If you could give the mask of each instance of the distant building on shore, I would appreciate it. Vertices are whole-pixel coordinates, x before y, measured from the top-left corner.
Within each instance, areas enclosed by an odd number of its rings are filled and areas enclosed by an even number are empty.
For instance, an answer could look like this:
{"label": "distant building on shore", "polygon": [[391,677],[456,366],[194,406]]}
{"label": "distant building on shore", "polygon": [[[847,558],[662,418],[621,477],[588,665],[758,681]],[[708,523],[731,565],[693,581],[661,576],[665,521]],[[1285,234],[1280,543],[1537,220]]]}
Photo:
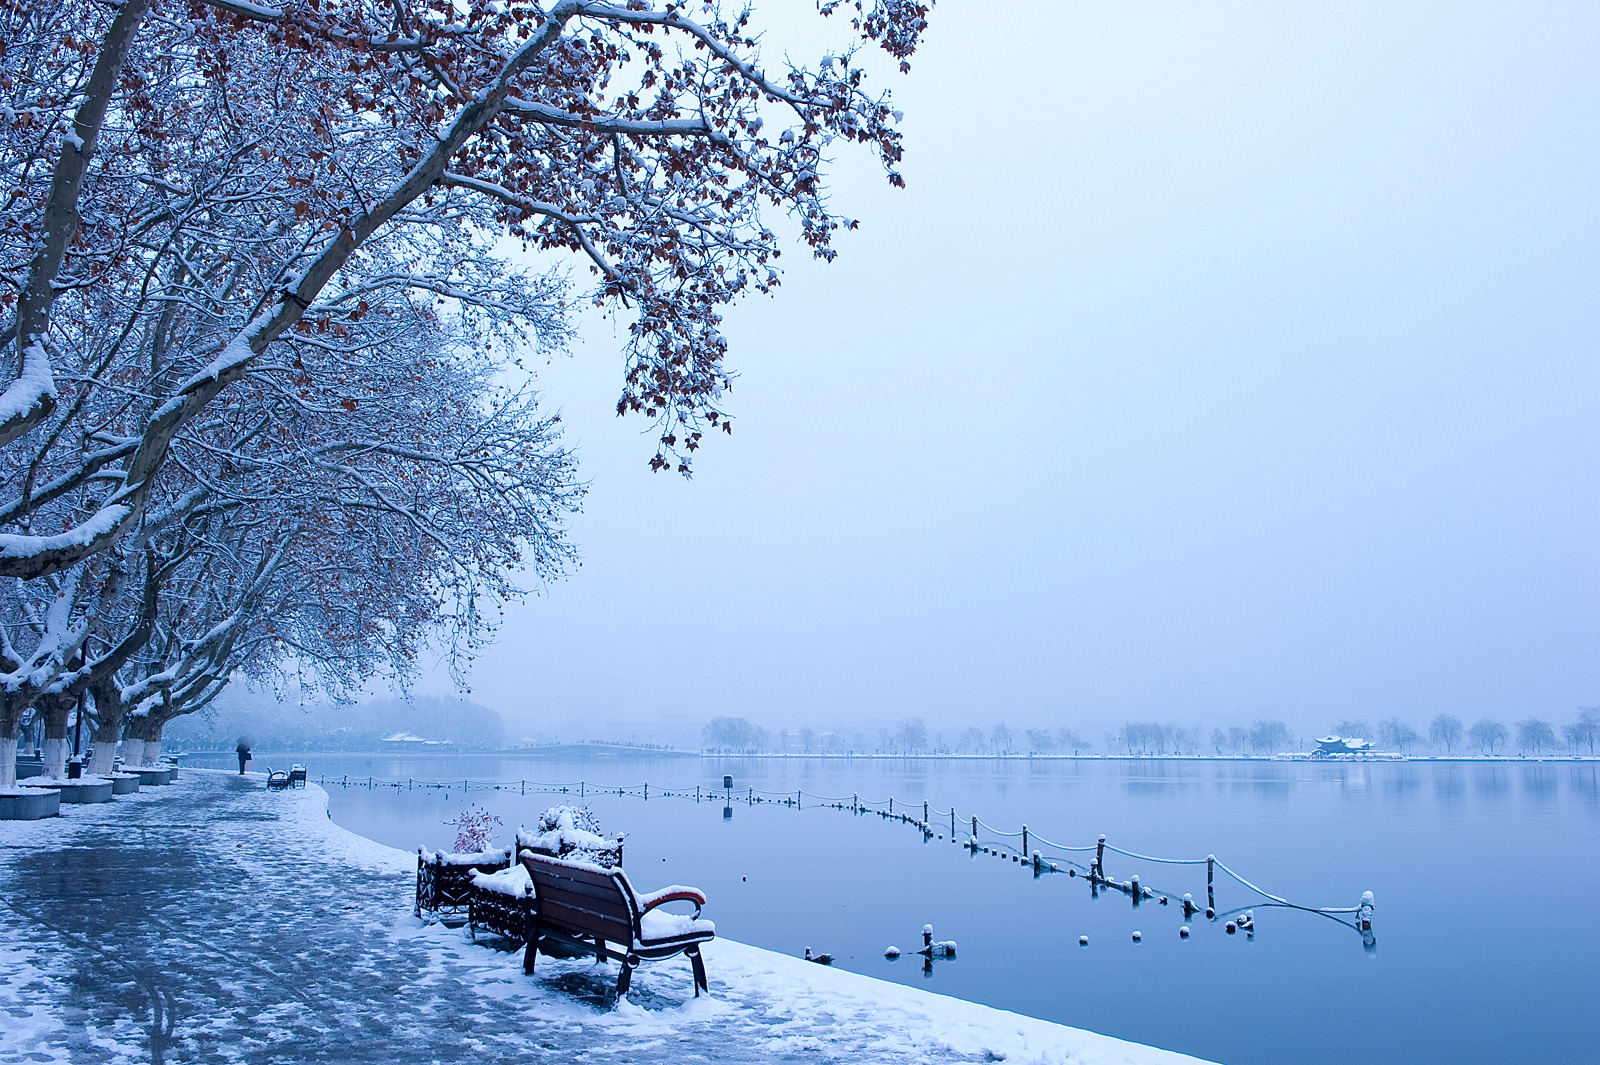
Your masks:
{"label": "distant building on shore", "polygon": [[1362,754],[1374,752],[1371,742],[1358,738],[1344,738],[1337,736],[1331,736],[1318,739],[1316,748],[1311,752],[1312,756],[1326,756],[1338,754]]}
{"label": "distant building on shore", "polygon": [[380,739],[380,749],[386,752],[409,751],[435,751],[455,749],[456,744],[450,741],[428,739],[405,732],[398,732]]}

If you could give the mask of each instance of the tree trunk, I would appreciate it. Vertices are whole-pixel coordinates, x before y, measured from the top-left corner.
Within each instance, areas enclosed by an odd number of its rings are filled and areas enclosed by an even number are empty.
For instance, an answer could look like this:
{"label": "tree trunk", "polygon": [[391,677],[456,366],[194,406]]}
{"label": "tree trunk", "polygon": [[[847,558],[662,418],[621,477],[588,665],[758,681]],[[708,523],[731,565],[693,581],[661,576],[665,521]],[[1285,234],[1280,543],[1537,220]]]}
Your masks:
{"label": "tree trunk", "polygon": [[66,775],[66,764],[68,752],[68,721],[73,701],[60,697],[45,697],[37,705],[44,721],[44,737],[43,776],[53,779],[64,779]]}
{"label": "tree trunk", "polygon": [[10,789],[16,786],[16,760],[19,731],[23,711],[15,694],[7,693],[0,689],[0,789]]}
{"label": "tree trunk", "polygon": [[164,722],[149,714],[132,716],[128,720],[124,745],[124,766],[155,767],[159,758],[161,730]]}
{"label": "tree trunk", "polygon": [[113,678],[107,683],[91,687],[91,693],[94,699],[96,724],[92,738],[93,752],[89,772],[94,775],[105,775],[112,772],[117,746],[123,727],[125,711],[116,682]]}

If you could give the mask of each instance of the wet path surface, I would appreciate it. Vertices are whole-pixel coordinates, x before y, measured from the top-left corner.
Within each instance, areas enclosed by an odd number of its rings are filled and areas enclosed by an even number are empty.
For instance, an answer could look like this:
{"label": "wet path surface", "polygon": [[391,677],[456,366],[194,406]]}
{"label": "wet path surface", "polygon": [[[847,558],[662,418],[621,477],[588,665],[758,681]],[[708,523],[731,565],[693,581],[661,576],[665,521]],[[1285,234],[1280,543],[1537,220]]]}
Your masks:
{"label": "wet path surface", "polygon": [[[729,942],[707,948],[714,995],[695,1001],[683,959],[640,969],[629,1001],[618,1008],[609,1000],[616,967],[541,958],[538,978],[523,977],[519,955],[468,940],[466,930],[422,924],[411,913],[415,868],[410,857],[346,833],[327,820],[320,789],[268,794],[257,777],[185,770],[177,783],[97,806],[65,807],[62,818],[0,826],[0,1062],[524,1062],[610,1058],[625,1062],[918,1061],[996,1060],[986,1046],[932,1035],[924,998],[885,1005],[862,978],[842,973],[794,974],[785,960]],[[1173,1061],[1157,1051],[1048,1026],[1096,1042],[1096,1053],[1081,1058],[1067,1046],[1053,1046],[1036,1060]],[[843,994],[809,985],[845,980]]]}

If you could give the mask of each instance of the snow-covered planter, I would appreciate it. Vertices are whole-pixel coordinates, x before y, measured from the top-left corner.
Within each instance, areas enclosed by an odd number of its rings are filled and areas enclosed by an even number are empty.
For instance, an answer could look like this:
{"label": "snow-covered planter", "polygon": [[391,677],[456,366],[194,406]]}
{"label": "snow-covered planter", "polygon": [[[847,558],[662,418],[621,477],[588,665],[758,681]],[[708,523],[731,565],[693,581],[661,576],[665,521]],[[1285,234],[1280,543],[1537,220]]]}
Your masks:
{"label": "snow-covered planter", "polygon": [[526,896],[532,892],[532,880],[527,870],[518,864],[496,872],[474,872],[471,881],[474,888],[480,891],[496,894],[519,897]]}
{"label": "snow-covered planter", "polygon": [[473,852],[434,852],[419,846],[415,912],[419,917],[426,913],[437,915],[447,913],[460,914],[468,909],[473,877],[481,872],[492,873],[508,869],[512,865],[513,855],[510,849],[488,850]]}
{"label": "snow-covered planter", "polygon": [[532,933],[533,919],[537,909],[531,875],[521,864],[513,864],[509,868],[495,872],[474,872],[468,891],[468,916],[470,933],[475,937],[477,931],[483,929],[524,944]]}
{"label": "snow-covered planter", "polygon": [[517,853],[525,849],[544,856],[591,864],[606,868],[616,868],[622,865],[623,837],[608,839],[601,835],[598,820],[588,808],[562,805],[546,809],[540,816],[536,830],[531,832],[524,827],[517,831]]}

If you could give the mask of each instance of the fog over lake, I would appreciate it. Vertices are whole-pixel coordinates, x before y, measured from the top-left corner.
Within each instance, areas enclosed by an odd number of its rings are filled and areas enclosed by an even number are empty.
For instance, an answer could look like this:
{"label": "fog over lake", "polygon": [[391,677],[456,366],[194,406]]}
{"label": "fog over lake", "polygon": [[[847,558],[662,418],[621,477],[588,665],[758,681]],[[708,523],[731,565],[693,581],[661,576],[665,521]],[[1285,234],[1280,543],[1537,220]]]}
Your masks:
{"label": "fog over lake", "polygon": [[[935,729],[970,720],[1067,724],[1093,734],[1127,720],[1224,723],[1274,717],[1311,736],[1343,717],[1562,719],[1599,699],[1600,570],[1592,530],[1600,525],[1597,221],[1600,8],[1580,3],[1455,5],[1405,0],[1305,7],[1256,3],[1089,5],[940,5],[908,77],[882,76],[905,115],[907,189],[894,190],[859,152],[838,151],[833,203],[862,222],[831,265],[786,253],[784,286],[729,313],[735,432],[707,443],[691,482],[645,469],[654,445],[643,420],[614,417],[624,325],[588,320],[576,355],[535,369],[549,401],[559,405],[592,492],[573,529],[585,565],[509,616],[503,639],[469,673],[474,697],[504,711],[517,734],[622,723],[743,715],[771,728],[921,715]],[[769,62],[818,55],[839,42],[838,26],[765,3]]]}

